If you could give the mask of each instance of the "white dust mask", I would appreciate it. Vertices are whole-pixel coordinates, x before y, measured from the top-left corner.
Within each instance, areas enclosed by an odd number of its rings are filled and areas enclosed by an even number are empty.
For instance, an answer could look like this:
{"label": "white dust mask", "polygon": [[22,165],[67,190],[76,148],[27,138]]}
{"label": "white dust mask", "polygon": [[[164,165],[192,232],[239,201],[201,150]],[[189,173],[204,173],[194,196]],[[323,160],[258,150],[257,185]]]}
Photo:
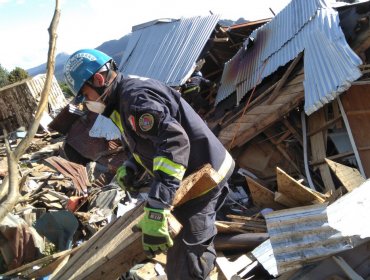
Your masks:
{"label": "white dust mask", "polygon": [[98,114],[102,114],[107,106],[102,103],[97,101],[86,101],[85,103],[88,110],[94,112]]}

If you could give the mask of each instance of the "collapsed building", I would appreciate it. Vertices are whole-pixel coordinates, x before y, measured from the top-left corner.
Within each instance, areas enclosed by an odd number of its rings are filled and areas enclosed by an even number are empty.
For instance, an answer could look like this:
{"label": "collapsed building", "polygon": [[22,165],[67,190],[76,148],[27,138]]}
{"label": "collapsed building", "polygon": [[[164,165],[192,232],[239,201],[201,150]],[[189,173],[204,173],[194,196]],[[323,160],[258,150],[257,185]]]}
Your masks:
{"label": "collapsed building", "polygon": [[[369,27],[370,1],[352,4],[338,3],[333,6],[327,1],[294,0],[278,14],[272,18],[225,27],[218,24],[219,16],[156,20],[135,27],[118,68],[126,75],[135,75],[158,79],[175,88],[180,87],[200,64],[204,75],[219,85],[217,90],[212,89],[202,93],[212,106],[212,110],[199,112],[204,120],[236,160],[237,170],[230,183],[232,191],[223,210],[223,219],[218,221],[218,235],[216,239],[218,274],[227,279],[241,279],[253,277],[257,279],[325,279],[332,277],[364,279],[370,275],[368,259],[368,230],[363,225],[368,218],[369,208],[367,179],[370,173],[369,148],[367,141],[369,102],[366,102],[369,83]],[[80,116],[75,108],[63,105],[64,111],[57,116],[49,126],[54,130],[66,135],[58,152],[67,162],[55,157],[44,159],[73,182],[55,183],[55,175],[51,176],[58,190],[67,194],[63,201],[51,190],[43,201],[49,209],[64,209],[74,203],[63,184],[74,186],[73,197],[92,185],[99,190],[90,194],[88,199],[71,210],[83,226],[84,237],[68,237],[68,241],[85,240],[85,245],[78,253],[78,246],[42,262],[49,264],[38,272],[26,265],[14,269],[6,275],[46,275],[53,272],[56,279],[82,279],[121,274],[135,264],[131,262],[119,271],[115,258],[123,258],[126,247],[116,248],[125,238],[99,241],[103,231],[114,233],[128,225],[121,218],[106,226],[107,217],[122,199],[118,191],[99,189],[110,182],[116,169],[125,157],[125,148],[119,144],[117,133],[107,124],[106,120],[95,114]],[[65,262],[55,271],[56,260]],[[95,163],[98,170],[91,168],[90,161]],[[95,171],[100,171],[96,177],[89,177]],[[99,212],[97,205],[106,210]],[[51,202],[61,204],[55,208]]]}

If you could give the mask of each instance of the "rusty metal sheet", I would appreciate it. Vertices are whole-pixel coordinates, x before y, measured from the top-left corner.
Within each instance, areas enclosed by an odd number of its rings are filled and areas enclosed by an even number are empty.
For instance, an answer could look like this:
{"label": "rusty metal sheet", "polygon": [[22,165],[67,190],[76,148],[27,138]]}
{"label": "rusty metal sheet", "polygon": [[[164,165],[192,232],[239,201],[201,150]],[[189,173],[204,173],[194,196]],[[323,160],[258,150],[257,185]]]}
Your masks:
{"label": "rusty metal sheet", "polygon": [[80,192],[87,194],[87,186],[91,185],[88,179],[86,168],[82,165],[75,163],[69,161],[60,157],[53,156],[46,159],[44,160],[47,162],[57,169],[60,173],[67,177],[71,179],[76,189]]}

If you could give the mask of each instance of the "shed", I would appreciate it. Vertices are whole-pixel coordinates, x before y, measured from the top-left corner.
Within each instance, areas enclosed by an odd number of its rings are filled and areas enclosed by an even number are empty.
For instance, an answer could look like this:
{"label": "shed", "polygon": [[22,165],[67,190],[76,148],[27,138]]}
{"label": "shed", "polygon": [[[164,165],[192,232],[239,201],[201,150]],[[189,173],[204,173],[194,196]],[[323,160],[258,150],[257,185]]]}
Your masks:
{"label": "shed", "polygon": [[[41,74],[34,77],[26,79],[16,83],[0,88],[0,126],[5,128],[9,131],[13,131],[22,126],[27,127],[31,124],[35,112],[45,83],[46,78],[46,74]],[[52,116],[54,116],[67,105],[67,101],[55,77],[53,77],[51,89],[49,96],[48,113]]]}

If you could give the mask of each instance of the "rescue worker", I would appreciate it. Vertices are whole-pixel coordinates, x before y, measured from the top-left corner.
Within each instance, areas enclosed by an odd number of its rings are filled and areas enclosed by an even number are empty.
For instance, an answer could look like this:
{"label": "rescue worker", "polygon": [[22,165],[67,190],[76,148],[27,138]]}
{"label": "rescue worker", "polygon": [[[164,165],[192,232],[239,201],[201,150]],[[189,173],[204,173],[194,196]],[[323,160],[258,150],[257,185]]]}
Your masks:
{"label": "rescue worker", "polygon": [[203,108],[207,110],[208,103],[201,94],[201,91],[205,89],[212,88],[216,87],[216,84],[209,80],[203,77],[201,71],[197,70],[192,73],[191,77],[187,80],[185,84],[181,86],[181,90],[182,96],[196,111],[198,111]]}
{"label": "rescue worker", "polygon": [[[143,248],[149,255],[168,250],[166,271],[168,279],[208,279],[209,274],[214,267],[216,256],[213,241],[216,231],[215,222],[216,212],[221,206],[228,192],[227,181],[234,169],[234,161],[228,152],[192,108],[181,97],[179,92],[156,80],[136,77],[125,77],[119,73],[113,60],[106,54],[94,49],[82,49],[69,56],[64,68],[64,75],[67,83],[78,99],[84,98],[88,109],[111,117],[120,129],[132,155],[117,171],[117,177],[123,188],[128,189],[135,175],[143,168],[153,176],[144,212],[144,218],[138,225],[142,231]],[[176,208],[173,213],[183,227],[180,232],[173,241],[168,233],[167,219],[175,192],[184,178],[207,163],[210,163],[219,174],[218,185],[208,188],[203,194]]]}

